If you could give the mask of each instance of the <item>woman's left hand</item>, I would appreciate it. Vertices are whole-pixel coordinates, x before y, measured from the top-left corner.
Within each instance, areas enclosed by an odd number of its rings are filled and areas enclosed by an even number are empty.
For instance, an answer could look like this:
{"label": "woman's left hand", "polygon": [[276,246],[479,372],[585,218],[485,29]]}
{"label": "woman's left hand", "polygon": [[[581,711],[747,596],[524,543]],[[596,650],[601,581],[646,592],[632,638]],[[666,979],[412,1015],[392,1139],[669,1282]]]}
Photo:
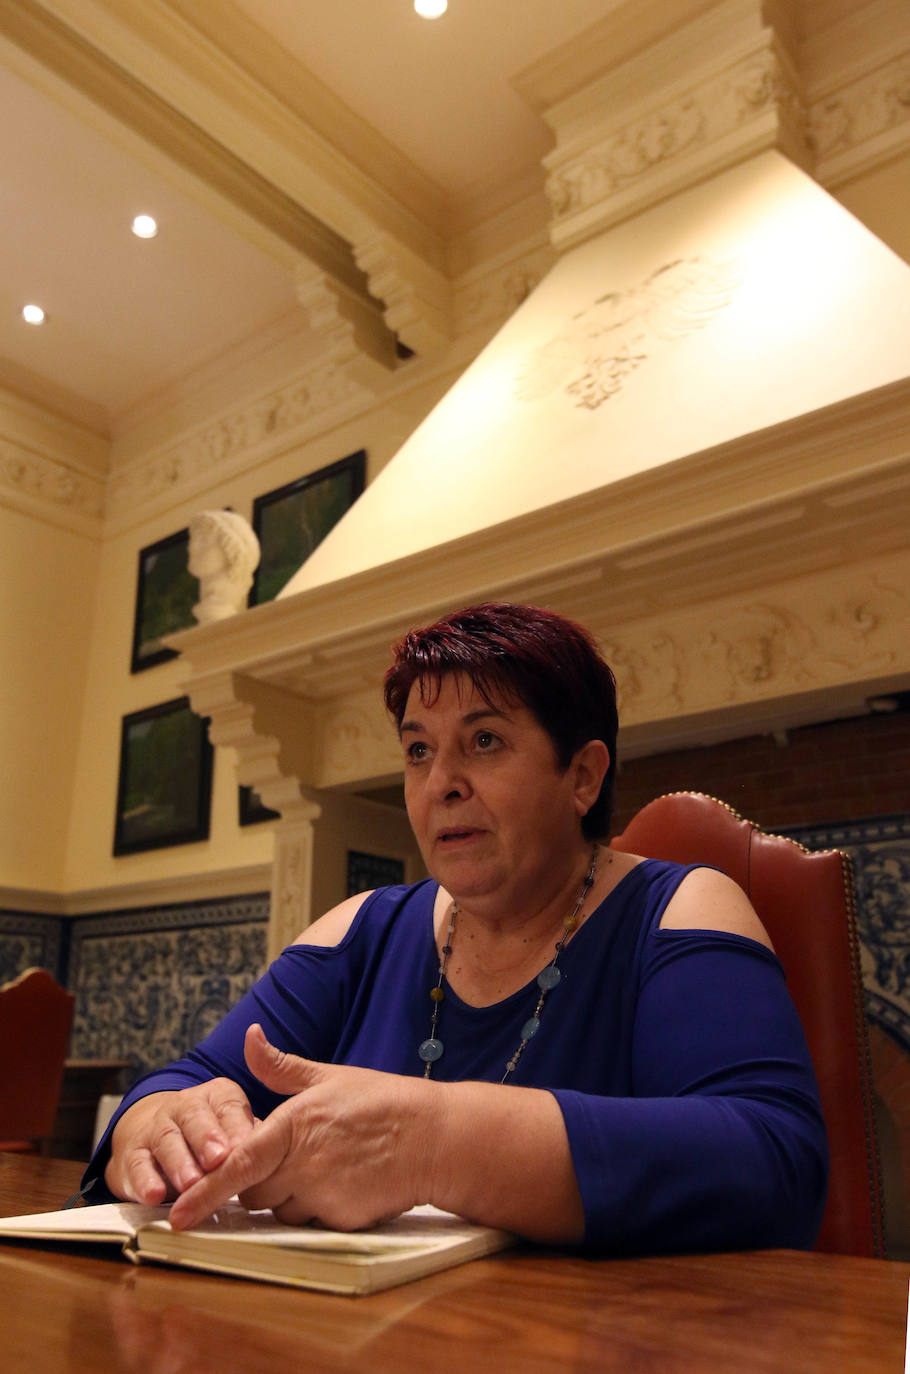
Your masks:
{"label": "woman's left hand", "polygon": [[280,1094],[292,1094],[231,1151],[226,1160],[183,1192],[171,1208],[170,1223],[179,1230],[195,1226],[236,1193],[249,1210],[271,1208],[280,1220],[295,1225],[315,1220],[330,1228],[346,1230],[369,1226],[427,1200],[435,1134],[432,1123],[436,1094],[425,1080],[352,1067],[322,1064],[280,1051],[269,1043],[259,1025],[254,1024],[246,1031],[245,1056],[252,1073],[268,1088]]}

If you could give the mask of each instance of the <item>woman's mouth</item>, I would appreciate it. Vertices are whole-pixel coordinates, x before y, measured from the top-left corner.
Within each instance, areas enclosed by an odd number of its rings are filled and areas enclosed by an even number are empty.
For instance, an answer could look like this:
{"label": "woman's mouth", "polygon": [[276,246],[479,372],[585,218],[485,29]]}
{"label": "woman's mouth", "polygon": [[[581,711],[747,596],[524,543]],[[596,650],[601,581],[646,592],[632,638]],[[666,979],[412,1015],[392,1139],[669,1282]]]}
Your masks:
{"label": "woman's mouth", "polygon": [[437,843],[450,847],[466,843],[477,837],[482,832],[470,827],[448,827],[437,832]]}

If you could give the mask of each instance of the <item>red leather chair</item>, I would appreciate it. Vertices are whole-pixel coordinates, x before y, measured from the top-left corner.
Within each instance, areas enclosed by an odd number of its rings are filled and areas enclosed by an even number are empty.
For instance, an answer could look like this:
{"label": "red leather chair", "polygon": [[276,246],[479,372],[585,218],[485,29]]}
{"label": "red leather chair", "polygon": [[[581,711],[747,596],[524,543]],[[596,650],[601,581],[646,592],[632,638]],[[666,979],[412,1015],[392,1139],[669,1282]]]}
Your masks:
{"label": "red leather chair", "polygon": [[786,972],[788,987],[800,1015],[819,1083],[831,1157],[828,1199],[816,1250],[876,1257],[883,1256],[883,1200],[881,1167],[873,1111],[873,1092],[849,857],[837,851],[809,852],[793,841],[764,832],[722,802],[697,792],[667,794],[646,805],[611,843],[613,849],[686,864],[702,862],[723,870],[743,888],[766,928]]}
{"label": "red leather chair", "polygon": [[0,1066],[0,1150],[32,1151],[39,1147],[47,1148],[55,1123],[74,1008],[75,997],[57,983],[45,969],[31,968],[0,988],[0,1045],[3,1051]]}

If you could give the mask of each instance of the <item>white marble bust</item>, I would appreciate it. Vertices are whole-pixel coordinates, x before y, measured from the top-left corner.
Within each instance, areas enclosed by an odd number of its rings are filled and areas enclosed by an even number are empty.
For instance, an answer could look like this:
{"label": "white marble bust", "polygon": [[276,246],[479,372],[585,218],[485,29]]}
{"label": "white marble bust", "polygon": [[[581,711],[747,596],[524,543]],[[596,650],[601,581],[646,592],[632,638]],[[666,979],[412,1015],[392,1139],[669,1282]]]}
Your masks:
{"label": "white marble bust", "polygon": [[196,620],[202,624],[231,616],[245,607],[248,593],[260,556],[259,542],[249,523],[241,515],[225,510],[208,510],[197,513],[190,521],[189,570],[200,581],[200,599],[193,609]]}

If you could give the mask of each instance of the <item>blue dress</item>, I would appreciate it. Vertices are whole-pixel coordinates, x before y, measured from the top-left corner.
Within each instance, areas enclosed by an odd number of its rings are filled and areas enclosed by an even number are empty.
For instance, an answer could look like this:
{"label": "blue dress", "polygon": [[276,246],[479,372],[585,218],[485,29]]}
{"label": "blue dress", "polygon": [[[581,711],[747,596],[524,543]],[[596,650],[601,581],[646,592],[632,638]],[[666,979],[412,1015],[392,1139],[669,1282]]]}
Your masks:
{"label": "blue dress", "polygon": [[[659,929],[662,913],[689,868],[648,859],[626,874],[568,942],[559,960],[563,978],[547,996],[538,1033],[530,1040],[509,1083],[551,1090],[562,1111],[585,1214],[585,1248],[616,1253],[811,1246],[820,1225],[827,1183],[827,1147],[816,1082],[801,1026],[776,955],[748,938],[716,931]],[[264,1117],[282,1100],[251,1077],[242,1054],[245,1029],[258,1020],[272,1044],[307,1058],[420,1076],[424,1068],[416,1048],[427,1037],[439,962],[432,929],[437,883],[427,880],[414,886],[379,889],[365,900],[344,939],[334,948],[290,946],[206,1039],[182,1060],[137,1082],[120,1110],[152,1091],[188,1087],[217,1075],[232,1078],[246,1091],[256,1116]],[[535,980],[491,1007],[470,1007],[447,987],[436,1032],[446,1048],[432,1070],[438,1080],[500,1080],[537,1000]],[[85,1177],[101,1174],[109,1156],[108,1131]]]}

